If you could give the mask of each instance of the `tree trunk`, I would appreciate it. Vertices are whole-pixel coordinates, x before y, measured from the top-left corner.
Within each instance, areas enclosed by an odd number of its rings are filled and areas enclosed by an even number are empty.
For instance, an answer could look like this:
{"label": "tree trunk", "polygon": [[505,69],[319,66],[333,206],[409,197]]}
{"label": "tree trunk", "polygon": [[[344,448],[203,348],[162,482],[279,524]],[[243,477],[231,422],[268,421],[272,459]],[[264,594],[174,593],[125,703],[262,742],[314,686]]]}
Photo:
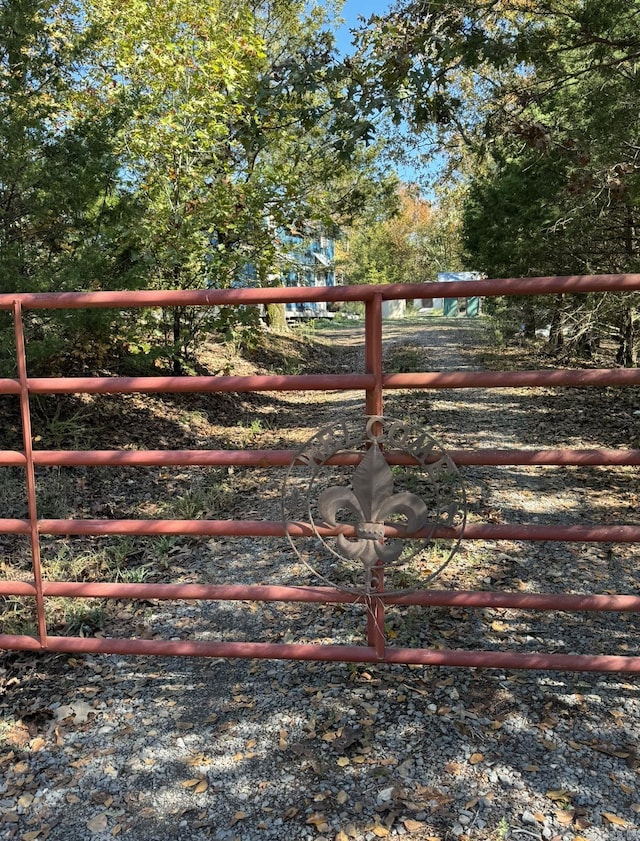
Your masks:
{"label": "tree trunk", "polygon": [[620,335],[620,342],[616,357],[616,362],[623,367],[636,367],[638,362],[637,343],[637,328],[638,326],[637,313],[634,307],[629,306],[625,309],[623,322]]}
{"label": "tree trunk", "polygon": [[523,329],[524,337],[528,339],[534,339],[536,332],[536,312],[535,305],[530,301],[526,301],[523,307]]}
{"label": "tree trunk", "polygon": [[173,372],[174,376],[181,376],[184,372],[182,364],[181,348],[183,308],[179,307],[175,307],[173,313],[173,351],[172,355],[173,367]]}
{"label": "tree trunk", "polygon": [[555,353],[562,348],[564,344],[563,323],[563,295],[557,295],[552,314],[549,337],[548,344],[550,350]]}
{"label": "tree trunk", "polygon": [[269,327],[280,332],[285,332],[287,329],[287,323],[285,313],[285,304],[280,304],[270,303],[266,305],[266,322]]}

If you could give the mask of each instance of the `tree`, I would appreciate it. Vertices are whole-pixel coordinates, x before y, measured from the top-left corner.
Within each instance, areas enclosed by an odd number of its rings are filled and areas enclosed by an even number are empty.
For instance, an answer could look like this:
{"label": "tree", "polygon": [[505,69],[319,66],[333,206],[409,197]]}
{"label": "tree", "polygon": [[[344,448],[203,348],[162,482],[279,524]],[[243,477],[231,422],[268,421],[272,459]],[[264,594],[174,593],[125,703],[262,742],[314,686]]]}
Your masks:
{"label": "tree", "polygon": [[[494,135],[486,170],[473,178],[465,220],[467,245],[486,272],[512,274],[552,274],[638,271],[637,217],[640,200],[639,163],[640,137],[635,116],[638,104],[635,58],[640,42],[635,27],[640,9],[612,4],[573,4],[565,20],[558,16],[543,27],[539,20],[537,29],[544,49],[531,53],[529,73],[515,96],[517,75],[511,85],[511,98],[492,114],[489,125]],[[536,317],[552,324],[552,343],[559,344],[564,328],[574,344],[591,351],[594,335],[603,330],[617,332],[620,343],[617,362],[630,365],[636,362],[637,296],[596,296],[558,299],[553,307],[528,304],[530,330],[534,330]]]}
{"label": "tree", "polygon": [[452,208],[434,206],[422,198],[416,185],[399,185],[394,204],[383,207],[383,215],[373,219],[365,217],[348,232],[345,253],[341,261],[341,269],[347,283],[414,283],[435,280],[437,272],[459,268],[457,229],[452,220]]}
{"label": "tree", "polygon": [[[104,110],[98,116],[79,107],[87,92],[80,68],[91,51],[91,37],[83,25],[80,6],[71,0],[6,0],[0,8],[0,271],[2,291],[60,291],[100,287],[106,280],[111,289],[132,282],[131,238],[120,235],[130,206],[120,198],[116,187],[119,164],[110,140],[120,126],[121,114],[118,109]],[[108,335],[113,313],[77,313],[70,316],[41,315],[28,321],[31,358],[54,353],[70,341],[85,341],[90,334],[95,344]]]}
{"label": "tree", "polygon": [[[365,108],[387,107],[395,121],[406,119],[415,130],[424,129],[436,135],[449,160],[471,183],[465,221],[467,244],[475,266],[490,273],[525,274],[638,271],[638,204],[640,197],[640,139],[637,120],[640,3],[617,0],[568,0],[564,3],[503,0],[472,2],[418,0],[398,3],[387,17],[373,17],[361,34],[361,49],[356,59],[362,74],[361,100]],[[578,335],[589,333],[594,322],[619,330],[621,344],[619,359],[633,365],[637,323],[635,297],[631,295],[621,307],[601,303],[599,297],[582,307]],[[575,300],[558,302],[559,316],[570,314]],[[525,319],[532,330],[535,319]]]}
{"label": "tree", "polygon": [[[257,284],[279,283],[277,233],[280,228],[309,221],[334,226],[350,216],[363,200],[363,183],[381,177],[371,169],[354,164],[361,148],[357,143],[346,156],[337,101],[344,97],[343,84],[334,70],[333,45],[325,13],[298,0],[245,1],[231,6],[219,0],[196,4],[186,0],[171,0],[160,7],[148,0],[123,4],[114,0],[90,0],[90,18],[103,34],[101,60],[93,69],[97,87],[106,105],[116,102],[132,114],[117,136],[127,187],[145,203],[141,226],[150,284],[160,288],[224,287],[241,282],[249,266]],[[176,309],[170,327],[169,354],[178,373],[194,345],[193,314]],[[228,313],[222,313],[220,327],[230,326]]]}

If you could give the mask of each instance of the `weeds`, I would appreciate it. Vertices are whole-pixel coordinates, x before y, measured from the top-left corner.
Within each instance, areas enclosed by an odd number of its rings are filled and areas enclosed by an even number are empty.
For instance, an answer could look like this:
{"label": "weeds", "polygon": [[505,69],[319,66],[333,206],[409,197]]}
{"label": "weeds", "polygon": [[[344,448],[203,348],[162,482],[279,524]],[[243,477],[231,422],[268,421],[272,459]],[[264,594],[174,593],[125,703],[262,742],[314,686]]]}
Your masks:
{"label": "weeds", "polygon": [[425,367],[424,358],[424,348],[420,346],[406,345],[402,344],[391,347],[388,351],[385,366],[386,370],[390,373],[398,373],[419,372],[423,371]]}
{"label": "weeds", "polygon": [[16,596],[8,596],[6,597],[0,597],[0,614],[2,617],[2,632],[7,634],[28,635],[36,635],[37,631],[37,625],[32,602],[29,600]]}
{"label": "weeds", "polygon": [[507,819],[503,816],[500,820],[496,829],[496,838],[500,841],[505,841],[509,838],[510,832],[510,828]]}
{"label": "weeds", "polygon": [[272,431],[277,428],[275,421],[267,418],[255,417],[250,419],[241,419],[238,423],[238,427],[246,433],[243,436],[246,443],[251,443],[253,439]]}
{"label": "weeds", "polygon": [[74,449],[86,448],[91,443],[91,430],[87,423],[89,417],[86,410],[79,410],[68,416],[64,416],[64,403],[58,400],[55,404],[55,408],[52,415],[44,399],[36,399],[34,415],[42,428],[42,433],[35,438],[53,449],[69,448]]}
{"label": "weeds", "polygon": [[97,603],[87,604],[85,599],[52,598],[45,601],[45,612],[47,616],[47,624],[54,628],[63,628],[66,634],[84,636],[91,635],[105,627],[107,617],[105,607],[105,603],[102,599]]}

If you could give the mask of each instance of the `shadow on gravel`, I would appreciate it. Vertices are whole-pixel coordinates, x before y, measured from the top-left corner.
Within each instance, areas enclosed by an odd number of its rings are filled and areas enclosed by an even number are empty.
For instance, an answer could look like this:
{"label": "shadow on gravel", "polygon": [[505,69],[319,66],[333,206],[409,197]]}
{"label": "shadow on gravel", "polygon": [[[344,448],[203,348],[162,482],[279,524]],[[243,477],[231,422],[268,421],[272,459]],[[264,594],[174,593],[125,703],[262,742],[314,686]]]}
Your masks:
{"label": "shadow on gravel", "polygon": [[412,839],[466,835],[473,839],[495,839],[504,828],[553,833],[589,830],[588,838],[607,839],[610,828],[604,813],[633,823],[630,794],[637,774],[638,682],[612,676],[507,673],[299,663],[192,661],[4,655],[2,678],[11,684],[1,703],[6,728],[0,759],[5,773],[2,794],[4,828],[22,834],[40,828],[51,841],[73,841],[127,834],[139,841],[223,839],[339,838],[367,839],[410,830]]}

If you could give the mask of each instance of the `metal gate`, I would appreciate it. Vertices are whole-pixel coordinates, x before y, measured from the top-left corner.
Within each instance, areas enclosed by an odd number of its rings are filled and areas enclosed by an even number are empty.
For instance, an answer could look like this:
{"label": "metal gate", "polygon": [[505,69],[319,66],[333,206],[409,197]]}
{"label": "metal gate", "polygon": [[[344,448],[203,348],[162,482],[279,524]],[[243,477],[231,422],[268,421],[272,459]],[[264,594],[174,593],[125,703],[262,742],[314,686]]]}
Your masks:
{"label": "metal gate", "polygon": [[[430,464],[443,465],[448,481],[458,465],[640,465],[640,450],[457,450],[442,456],[432,440],[395,427],[395,446],[382,447],[383,392],[393,389],[451,389],[537,386],[560,387],[640,386],[639,369],[384,373],[382,350],[382,304],[384,300],[418,299],[432,294],[432,284],[388,286],[30,294],[0,295],[0,309],[13,312],[18,377],[0,379],[0,394],[15,395],[20,404],[23,451],[0,450],[0,465],[24,468],[29,516],[23,519],[0,518],[0,533],[28,535],[31,547],[32,580],[0,580],[0,596],[30,597],[36,602],[37,636],[0,634],[0,648],[38,651],[321,660],[477,667],[640,672],[640,657],[396,648],[385,637],[385,609],[391,604],[475,608],[510,608],[535,611],[640,611],[640,596],[606,594],[586,595],[423,589],[407,592],[385,590],[385,564],[398,556],[392,545],[419,540],[494,540],[640,543],[640,525],[467,524],[449,508],[442,519],[429,522],[424,504],[412,494],[395,493],[393,506],[385,499],[393,490],[385,472],[390,464],[413,464],[433,473]],[[323,375],[143,377],[30,377],[27,368],[22,314],[28,310],[95,308],[210,307],[313,302],[363,301],[365,305],[365,374]],[[366,392],[366,432],[358,452],[351,452],[335,431],[311,442],[308,448],[298,453],[286,450],[38,450],[32,443],[30,399],[32,395],[347,390]],[[298,464],[316,470],[332,464],[351,464],[361,471],[359,482],[366,504],[350,489],[323,488],[321,506],[324,522],[234,520],[40,519],[36,501],[36,468],[43,466],[136,466],[193,465],[294,466]],[[175,584],[50,581],[42,574],[41,535],[206,535],[318,539],[338,555],[363,555],[368,577],[364,593],[339,586],[298,586]],[[80,599],[235,600],[314,603],[364,603],[367,626],[367,645],[352,645],[76,637],[49,634],[45,617],[45,599],[59,596]],[[459,296],[536,295],[555,293],[623,292],[640,291],[640,274],[466,281],[439,284],[438,293],[448,300]],[[341,523],[337,515],[340,506],[359,509],[359,522]],[[375,500],[367,488],[377,483],[382,487]],[[342,539],[341,550],[332,549],[328,542]],[[386,516],[394,505],[398,519]]]}

